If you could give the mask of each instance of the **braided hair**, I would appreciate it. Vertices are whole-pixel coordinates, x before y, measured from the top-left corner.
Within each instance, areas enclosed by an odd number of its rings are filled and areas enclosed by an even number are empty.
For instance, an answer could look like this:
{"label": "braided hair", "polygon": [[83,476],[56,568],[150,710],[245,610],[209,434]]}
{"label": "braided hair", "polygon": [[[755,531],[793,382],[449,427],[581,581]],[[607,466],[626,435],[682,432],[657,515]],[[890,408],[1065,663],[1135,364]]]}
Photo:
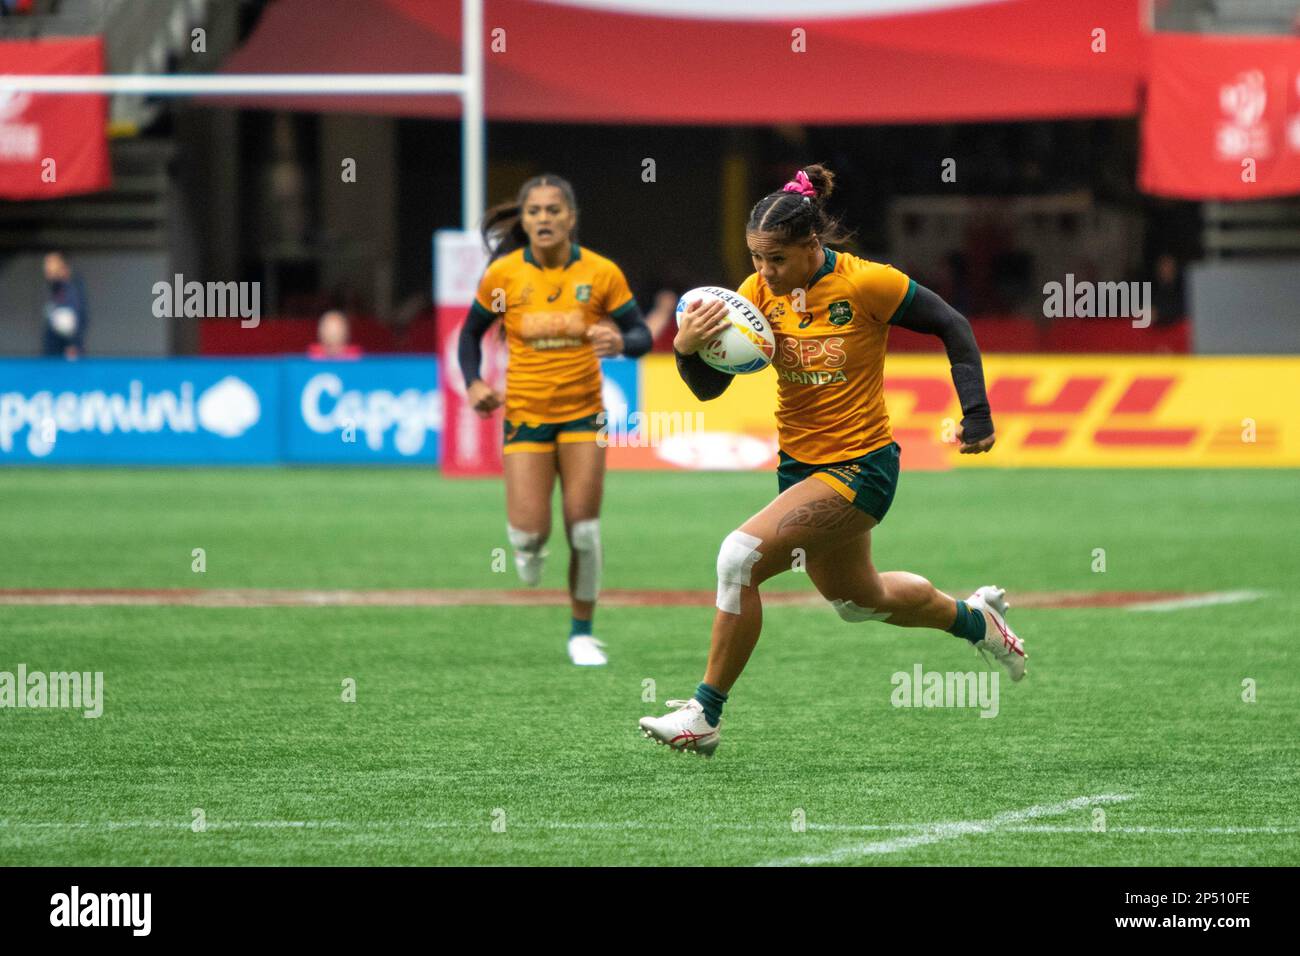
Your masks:
{"label": "braided hair", "polygon": [[816,194],[807,197],[794,188],[771,192],[758,201],[751,211],[746,227],[746,232],[772,235],[781,243],[796,243],[807,240],[815,235],[822,245],[842,244],[851,238],[852,233],[844,229],[840,221],[826,212],[825,203],[833,191],[835,175],[823,165],[813,164],[800,170]]}

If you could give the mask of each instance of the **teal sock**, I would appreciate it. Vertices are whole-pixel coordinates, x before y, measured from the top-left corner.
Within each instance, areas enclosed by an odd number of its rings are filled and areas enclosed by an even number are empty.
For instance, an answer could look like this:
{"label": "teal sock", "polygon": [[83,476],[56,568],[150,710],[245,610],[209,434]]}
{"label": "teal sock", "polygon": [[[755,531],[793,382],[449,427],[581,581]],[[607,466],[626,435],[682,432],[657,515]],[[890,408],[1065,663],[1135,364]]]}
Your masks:
{"label": "teal sock", "polygon": [[728,698],[728,695],[705,683],[701,682],[698,686],[693,698],[701,703],[705,718],[709,725],[715,727],[719,724],[723,706]]}
{"label": "teal sock", "polygon": [[948,628],[948,632],[965,639],[975,644],[985,637],[986,623],[983,613],[969,608],[963,600],[956,600],[957,611],[956,618],[952,626]]}
{"label": "teal sock", "polygon": [[570,637],[581,635],[592,635],[592,619],[580,619],[575,617],[571,617],[571,622]]}

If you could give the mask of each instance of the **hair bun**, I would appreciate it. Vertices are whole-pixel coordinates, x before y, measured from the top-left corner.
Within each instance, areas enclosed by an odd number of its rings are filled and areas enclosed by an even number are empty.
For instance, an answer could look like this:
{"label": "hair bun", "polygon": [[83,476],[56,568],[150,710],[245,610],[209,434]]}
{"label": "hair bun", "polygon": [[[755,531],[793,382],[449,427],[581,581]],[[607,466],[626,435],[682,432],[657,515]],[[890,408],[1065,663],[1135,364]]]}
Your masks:
{"label": "hair bun", "polygon": [[827,214],[825,200],[832,193],[835,175],[822,164],[812,164],[794,171],[792,178],[785,186],[766,195],[752,208],[746,226],[746,232],[768,235],[781,243],[800,242],[815,236],[825,245],[846,244],[852,237],[852,233],[845,230],[838,219]]}
{"label": "hair bun", "polygon": [[803,172],[815,190],[814,199],[819,202],[825,201],[833,192],[835,176],[833,172],[823,165],[819,164],[811,164],[803,168]]}

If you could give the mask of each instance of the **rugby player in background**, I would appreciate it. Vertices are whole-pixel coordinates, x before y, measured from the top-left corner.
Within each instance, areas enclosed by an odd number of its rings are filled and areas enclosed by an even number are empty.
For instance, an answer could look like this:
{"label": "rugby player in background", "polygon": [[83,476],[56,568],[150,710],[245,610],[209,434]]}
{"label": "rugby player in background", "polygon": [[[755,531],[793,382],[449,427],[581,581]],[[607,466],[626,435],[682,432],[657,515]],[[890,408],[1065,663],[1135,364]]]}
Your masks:
{"label": "rugby player in background", "polygon": [[[650,350],[651,336],[622,271],[614,262],[579,245],[576,240],[578,206],[571,184],[555,175],[541,175],[524,182],[515,201],[493,208],[486,213],[482,231],[492,257],[460,335],[459,359],[470,405],[485,417],[504,403],[504,471],[508,534],[520,579],[532,587],[539,583],[551,524],[552,493],[557,476],[562,490],[563,519],[570,550],[568,579],[572,613],[567,651],[576,665],[604,665],[607,661],[603,643],[593,637],[593,623],[602,563],[599,517],[605,469],[605,448],[596,440],[603,423],[602,380],[599,359],[622,354],[634,358]],[[497,318],[502,320],[509,354],[504,397],[481,378],[481,338]]]}

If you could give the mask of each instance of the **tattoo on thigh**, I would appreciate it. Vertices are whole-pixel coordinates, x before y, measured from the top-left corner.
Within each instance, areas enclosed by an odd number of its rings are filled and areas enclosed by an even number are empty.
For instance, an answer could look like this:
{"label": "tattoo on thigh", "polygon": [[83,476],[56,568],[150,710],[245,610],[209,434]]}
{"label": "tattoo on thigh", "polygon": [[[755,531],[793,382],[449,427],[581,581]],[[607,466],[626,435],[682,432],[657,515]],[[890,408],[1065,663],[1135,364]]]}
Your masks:
{"label": "tattoo on thigh", "polygon": [[855,508],[840,496],[832,498],[821,499],[796,507],[780,519],[777,530],[778,535],[787,528],[804,527],[820,530],[832,531],[844,528],[855,518]]}

